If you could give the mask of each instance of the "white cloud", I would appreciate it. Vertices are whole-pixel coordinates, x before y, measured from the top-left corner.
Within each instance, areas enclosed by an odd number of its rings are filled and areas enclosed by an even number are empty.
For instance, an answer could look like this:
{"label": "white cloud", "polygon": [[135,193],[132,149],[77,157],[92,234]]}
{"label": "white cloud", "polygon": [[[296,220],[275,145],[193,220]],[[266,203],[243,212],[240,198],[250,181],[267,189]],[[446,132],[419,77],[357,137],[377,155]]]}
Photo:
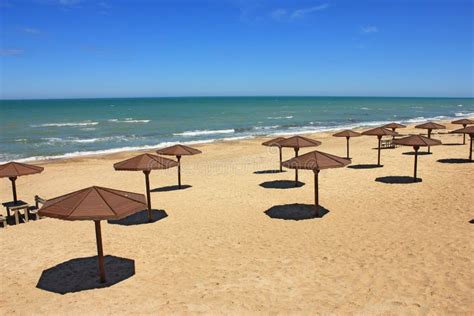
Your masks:
{"label": "white cloud", "polygon": [[25,27],[21,29],[23,30],[22,31],[29,34],[36,35],[41,33],[42,32],[38,29],[29,27]]}
{"label": "white cloud", "polygon": [[326,3],[320,5],[307,8],[299,9],[295,10],[291,15],[291,17],[292,19],[297,18],[299,18],[311,13],[318,11],[321,11],[327,9],[329,6],[330,5]]}
{"label": "white cloud", "polygon": [[378,32],[378,28],[375,26],[366,26],[361,28],[361,32],[366,34],[371,33],[376,33]]}
{"label": "white cloud", "polygon": [[274,20],[280,21],[284,21],[296,19],[301,18],[309,14],[327,9],[330,5],[326,3],[320,5],[306,8],[296,9],[291,11],[284,9],[279,8],[271,12],[270,15]]}
{"label": "white cloud", "polygon": [[9,56],[17,56],[22,55],[24,51],[20,49],[0,49],[0,56],[4,57]]}

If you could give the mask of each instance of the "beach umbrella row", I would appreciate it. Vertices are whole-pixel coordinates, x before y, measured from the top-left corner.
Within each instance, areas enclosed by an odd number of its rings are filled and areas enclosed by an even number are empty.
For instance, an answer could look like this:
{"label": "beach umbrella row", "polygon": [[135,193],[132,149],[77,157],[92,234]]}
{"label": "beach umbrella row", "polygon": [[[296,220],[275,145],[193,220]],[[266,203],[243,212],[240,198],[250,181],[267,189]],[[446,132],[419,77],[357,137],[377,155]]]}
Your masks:
{"label": "beach umbrella row", "polygon": [[473,160],[472,156],[473,148],[474,128],[474,126],[468,126],[461,129],[458,129],[451,132],[452,133],[461,133],[465,136],[467,133],[470,137],[469,156],[469,158],[470,162],[471,161]]}
{"label": "beach umbrella row", "polygon": [[[455,124],[462,125],[464,129],[465,127],[466,129],[467,125],[471,125],[474,124],[474,120],[468,119],[460,119],[450,122],[453,124]],[[467,133],[460,132],[463,134],[463,145],[465,144],[466,136]],[[457,132],[455,131],[454,131],[455,133]],[[458,129],[457,131],[459,131]]]}
{"label": "beach umbrella row", "polygon": [[43,167],[27,164],[15,162],[10,162],[0,166],[0,178],[6,178],[8,177],[11,182],[12,188],[13,200],[14,204],[18,202],[16,187],[16,181],[18,177],[40,173],[45,169]]}
{"label": "beach umbrella row", "polygon": [[381,141],[383,136],[394,136],[398,135],[398,133],[387,129],[382,127],[378,127],[362,132],[362,135],[373,136],[377,136],[378,140],[378,155],[377,166],[381,166]]}

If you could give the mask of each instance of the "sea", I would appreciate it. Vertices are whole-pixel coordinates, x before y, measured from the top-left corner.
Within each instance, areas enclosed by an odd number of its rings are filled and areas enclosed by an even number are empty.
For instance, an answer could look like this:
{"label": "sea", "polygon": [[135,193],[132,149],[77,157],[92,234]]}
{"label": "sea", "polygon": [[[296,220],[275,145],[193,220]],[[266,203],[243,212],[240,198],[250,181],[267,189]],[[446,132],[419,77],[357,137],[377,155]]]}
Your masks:
{"label": "sea", "polygon": [[220,141],[246,139],[261,136],[280,136],[376,126],[391,122],[414,123],[430,120],[451,119],[474,116],[474,98],[418,98],[384,97],[183,97],[137,98],[64,99],[38,100],[0,100],[0,162],[45,160],[146,149],[160,148],[180,143],[190,145]]}

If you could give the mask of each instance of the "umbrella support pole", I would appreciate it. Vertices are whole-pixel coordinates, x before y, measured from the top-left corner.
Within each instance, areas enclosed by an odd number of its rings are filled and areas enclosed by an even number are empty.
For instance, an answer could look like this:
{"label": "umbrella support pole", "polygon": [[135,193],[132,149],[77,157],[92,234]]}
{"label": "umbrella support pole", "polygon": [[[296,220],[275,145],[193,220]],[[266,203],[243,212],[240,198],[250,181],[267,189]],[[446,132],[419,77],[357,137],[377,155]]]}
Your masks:
{"label": "umbrella support pole", "polygon": [[[467,144],[466,143],[466,135],[467,134],[463,133],[463,145]],[[464,129],[465,128],[466,128],[467,125],[466,124],[462,124]]]}
{"label": "umbrella support pole", "polygon": [[319,195],[318,180],[319,170],[315,169],[317,170],[313,170],[314,174],[315,190],[314,192],[315,196],[315,208],[316,216],[318,217],[320,216],[319,211]]}
{"label": "umbrella support pole", "polygon": [[[299,169],[295,168],[295,187],[299,186],[298,185],[298,170]],[[294,151],[295,149],[295,157],[298,157],[298,152],[299,148],[295,148]]]}
{"label": "umbrella support pole", "polygon": [[419,146],[414,146],[415,153],[414,170],[414,182],[417,182],[417,168],[418,154]]}
{"label": "umbrella support pole", "polygon": [[[428,129],[428,138],[432,139],[431,138],[431,134],[432,130],[430,129]],[[430,151],[430,146],[428,146],[428,153],[432,153]]]}
{"label": "umbrella support pole", "polygon": [[351,159],[349,157],[349,143],[350,137],[346,137],[346,147],[347,155],[347,159]]}
{"label": "umbrella support pole", "polygon": [[17,202],[17,198],[16,185],[16,181],[17,177],[11,177],[9,178],[12,184],[12,187],[13,199],[15,203]]}
{"label": "umbrella support pole", "polygon": [[145,175],[146,193],[147,199],[148,217],[148,222],[152,222],[152,216],[151,201],[150,188],[150,184],[149,177],[150,171],[143,171],[143,172]]}
{"label": "umbrella support pole", "polygon": [[470,138],[470,149],[469,160],[472,161],[473,144],[473,142],[474,135],[472,135],[471,133]]}
{"label": "umbrella support pole", "polygon": [[177,169],[178,167],[178,188],[181,189],[181,163],[180,165],[181,156],[176,156],[178,164]]}
{"label": "umbrella support pole", "polygon": [[380,162],[381,150],[381,142],[382,136],[378,136],[378,161],[377,165],[380,166],[381,166]]}
{"label": "umbrella support pole", "polygon": [[99,271],[100,280],[101,284],[106,282],[105,271],[104,262],[103,251],[101,233],[101,227],[100,222],[99,220],[95,220],[95,226],[96,238],[98,255],[98,259]]}
{"label": "umbrella support pole", "polygon": [[280,172],[284,171],[282,169],[282,149],[283,148],[279,147],[279,157],[280,161],[279,168]]}

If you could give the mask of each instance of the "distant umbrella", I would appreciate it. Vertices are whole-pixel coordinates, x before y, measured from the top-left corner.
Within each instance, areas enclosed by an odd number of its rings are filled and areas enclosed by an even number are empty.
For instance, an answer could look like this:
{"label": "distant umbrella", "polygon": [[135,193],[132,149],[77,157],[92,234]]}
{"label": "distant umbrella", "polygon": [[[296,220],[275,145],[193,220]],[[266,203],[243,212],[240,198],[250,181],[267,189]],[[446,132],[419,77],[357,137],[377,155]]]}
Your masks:
{"label": "distant umbrella", "polygon": [[349,154],[349,141],[351,137],[357,137],[361,136],[361,134],[357,132],[350,130],[345,130],[334,134],[333,136],[336,137],[345,137],[346,139],[346,143],[347,159],[350,159]]}
{"label": "distant umbrella", "polygon": [[286,139],[283,137],[278,137],[262,143],[263,146],[274,147],[278,147],[279,151],[279,161],[280,159],[279,168],[280,172],[282,172],[282,147],[277,143]]}
{"label": "distant umbrella", "polygon": [[382,127],[376,127],[378,128],[371,129],[361,133],[363,134],[361,135],[373,136],[377,136],[378,140],[378,161],[377,165],[380,166],[381,146],[381,140],[383,136],[395,136],[399,134]]}
{"label": "distant umbrella", "polygon": [[145,206],[145,195],[101,187],[93,186],[61,196],[47,200],[43,206],[39,211],[39,215],[49,217],[66,220],[91,220],[95,222],[96,239],[98,254],[99,274],[101,283],[106,282],[102,242],[100,220],[118,220],[124,218],[142,210]]}
{"label": "distant umbrella", "polygon": [[[462,125],[464,129],[468,125],[474,124],[474,120],[468,119],[460,119],[458,120],[453,121],[450,123],[455,124]],[[463,146],[465,143],[465,133],[463,133]]]}
{"label": "distant umbrella", "polygon": [[455,130],[450,133],[457,133],[468,134],[470,137],[470,144],[469,159],[470,161],[474,160],[472,158],[473,145],[474,131],[474,126],[469,126],[464,128]]}
{"label": "distant umbrella", "polygon": [[[406,128],[406,126],[402,124],[394,122],[387,124],[381,127],[385,128],[390,129],[394,132],[396,132],[396,129],[401,128]],[[394,138],[396,136],[393,136],[393,140]]]}
{"label": "distant umbrella", "polygon": [[11,182],[14,203],[18,202],[16,188],[16,183],[17,177],[23,176],[40,173],[45,169],[38,166],[21,163],[15,162],[11,162],[0,165],[0,178],[8,177]]}
{"label": "distant umbrella", "polygon": [[346,166],[351,163],[351,160],[343,158],[333,155],[318,151],[313,151],[298,157],[293,158],[282,163],[286,168],[299,169],[313,170],[314,174],[315,188],[315,206],[316,212],[319,216],[319,200],[318,177],[320,170],[332,168],[337,168]]}
{"label": "distant umbrella", "polygon": [[180,190],[181,188],[181,165],[180,161],[182,156],[190,155],[194,155],[202,153],[200,150],[186,146],[178,144],[173,146],[157,150],[156,152],[159,154],[166,155],[176,156],[178,164],[178,186]]}
{"label": "distant umbrella", "polygon": [[394,143],[400,145],[407,146],[411,146],[413,147],[415,152],[414,171],[414,182],[418,181],[417,180],[417,169],[418,151],[421,146],[430,146],[441,145],[441,141],[433,139],[428,138],[420,135],[412,135],[407,137],[399,139],[394,140]]}
{"label": "distant umbrella", "polygon": [[[301,136],[293,136],[288,138],[278,142],[278,143],[281,147],[285,147],[294,148],[295,153],[295,157],[298,157],[298,152],[300,148],[309,147],[315,147],[321,145],[321,142]],[[298,170],[299,169],[295,168],[295,187],[297,186],[298,182]]]}
{"label": "distant umbrella", "polygon": [[[432,130],[437,129],[443,129],[447,128],[443,125],[432,122],[425,122],[427,123],[420,124],[415,126],[415,128],[424,129],[426,129],[428,134],[428,138],[432,138],[431,137]],[[430,153],[430,146],[428,146],[428,153]]]}
{"label": "distant umbrella", "polygon": [[147,196],[148,218],[149,222],[152,222],[151,200],[150,192],[149,175],[152,170],[162,169],[166,169],[177,166],[178,164],[176,161],[155,155],[145,153],[123,161],[114,164],[114,170],[137,171],[142,171],[145,175],[146,192]]}

